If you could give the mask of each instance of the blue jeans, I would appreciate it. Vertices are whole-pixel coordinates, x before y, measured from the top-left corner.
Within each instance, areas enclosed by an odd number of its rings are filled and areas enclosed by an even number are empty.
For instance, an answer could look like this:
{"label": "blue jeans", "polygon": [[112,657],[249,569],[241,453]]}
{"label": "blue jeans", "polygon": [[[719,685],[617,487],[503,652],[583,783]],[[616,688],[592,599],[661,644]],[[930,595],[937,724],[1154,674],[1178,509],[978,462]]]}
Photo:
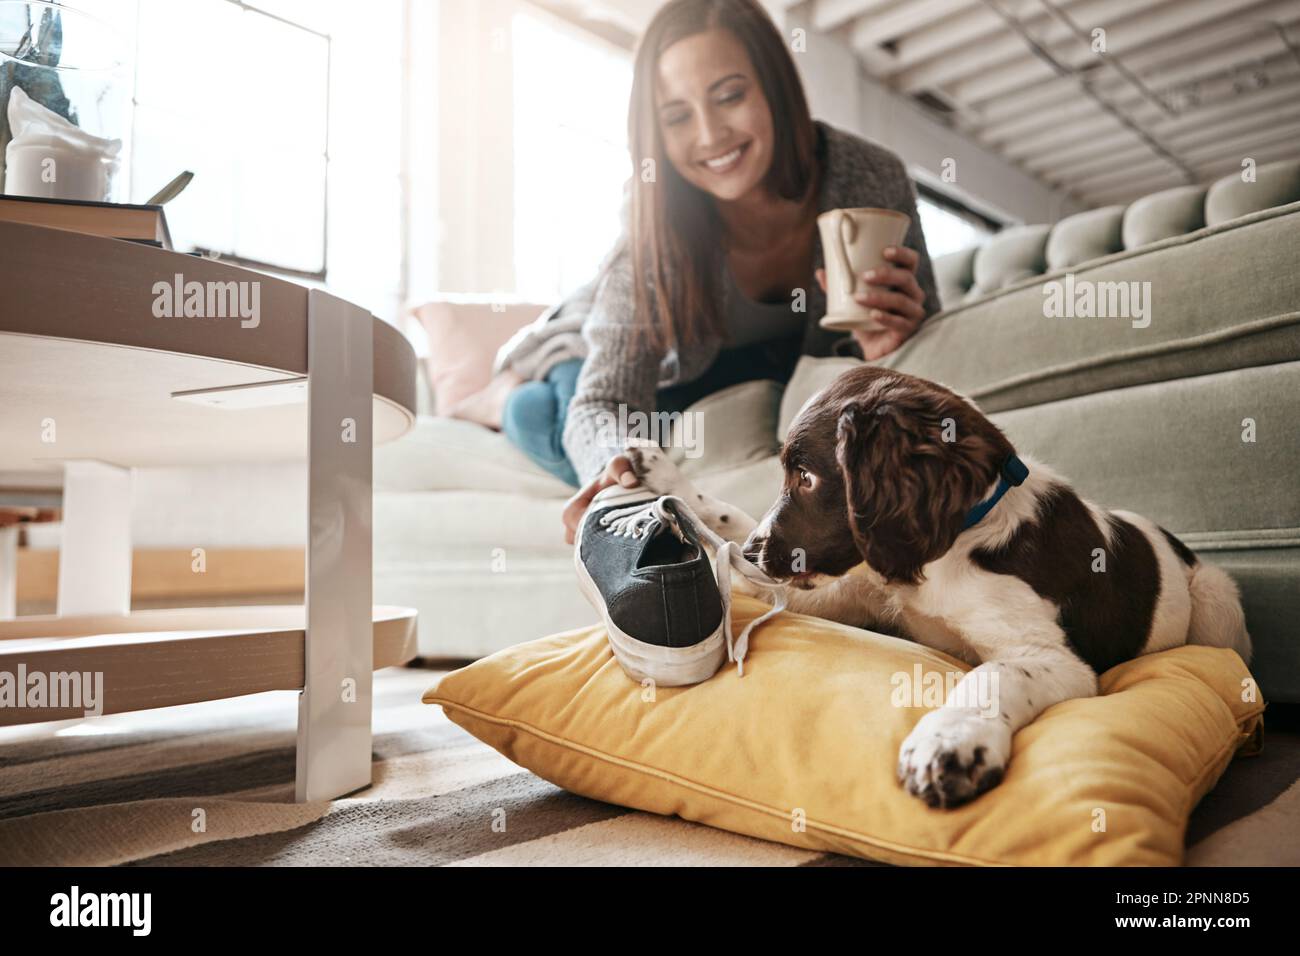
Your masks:
{"label": "blue jeans", "polygon": [[555,364],[542,380],[525,382],[513,389],[507,399],[502,416],[502,430],[508,438],[539,466],[574,487],[579,485],[578,477],[562,446],[563,429],[569,403],[575,392],[577,379],[583,363],[580,357]]}
{"label": "blue jeans", "polygon": [[[562,437],[569,403],[576,391],[576,382],[584,360],[576,358],[557,363],[542,380],[526,382],[515,388],[508,397],[503,412],[502,429],[508,438],[539,466],[575,487],[579,486],[579,479],[562,446]],[[772,379],[784,384],[788,382],[800,353],[801,335],[790,338],[721,350],[712,366],[699,379],[658,390],[655,411],[669,413],[683,410],[703,397],[738,383],[758,379]]]}

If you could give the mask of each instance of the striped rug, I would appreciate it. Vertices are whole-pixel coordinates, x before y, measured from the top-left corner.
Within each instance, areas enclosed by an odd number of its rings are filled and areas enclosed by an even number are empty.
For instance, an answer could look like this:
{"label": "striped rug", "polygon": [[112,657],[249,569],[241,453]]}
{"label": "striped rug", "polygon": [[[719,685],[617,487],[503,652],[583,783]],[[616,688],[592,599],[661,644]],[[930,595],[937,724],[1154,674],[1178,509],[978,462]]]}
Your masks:
{"label": "striped rug", "polygon": [[[296,693],[279,693],[78,722],[0,729],[0,865],[487,865],[713,865],[813,866],[870,865],[864,861],[788,847],[574,796],[521,769],[446,720],[441,710],[418,702],[440,671],[396,667],[375,674],[374,786],[354,797],[328,802],[293,804]],[[1270,726],[1262,755],[1237,760],[1194,813],[1188,833],[1188,862],[1197,865],[1299,865],[1300,850],[1300,727],[1292,718]]]}

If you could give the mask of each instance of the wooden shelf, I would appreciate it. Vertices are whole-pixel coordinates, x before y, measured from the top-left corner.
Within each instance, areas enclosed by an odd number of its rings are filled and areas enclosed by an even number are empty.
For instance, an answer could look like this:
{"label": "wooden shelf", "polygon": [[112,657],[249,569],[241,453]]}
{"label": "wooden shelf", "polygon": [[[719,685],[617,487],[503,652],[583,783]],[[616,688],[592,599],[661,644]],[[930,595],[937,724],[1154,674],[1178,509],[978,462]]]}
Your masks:
{"label": "wooden shelf", "polygon": [[[35,616],[0,623],[0,670],[17,676],[20,663],[30,673],[103,673],[104,714],[221,699],[273,690],[301,690],[304,685],[304,608],[300,606],[237,606],[138,611],[128,615],[75,617]],[[373,609],[374,668],[401,665],[416,657],[416,612],[409,608],[377,606]],[[0,726],[84,717],[85,708],[41,708],[0,706]]]}

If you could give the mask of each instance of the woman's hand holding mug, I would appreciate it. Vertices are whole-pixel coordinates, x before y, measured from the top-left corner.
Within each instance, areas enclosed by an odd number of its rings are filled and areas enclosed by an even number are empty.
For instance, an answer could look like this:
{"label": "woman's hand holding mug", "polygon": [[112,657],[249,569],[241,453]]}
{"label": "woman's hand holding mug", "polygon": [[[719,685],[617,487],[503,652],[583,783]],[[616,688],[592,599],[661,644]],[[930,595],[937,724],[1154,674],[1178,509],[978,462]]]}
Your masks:
{"label": "woman's hand holding mug", "polygon": [[[916,250],[901,246],[889,246],[882,251],[887,263],[861,274],[867,290],[855,294],[853,298],[859,305],[871,309],[870,318],[884,328],[869,330],[855,329],[851,333],[861,348],[865,359],[869,361],[888,355],[914,334],[925,317],[924,305],[925,295],[916,278],[915,271],[920,260]],[[815,275],[824,292],[827,286],[826,271],[818,268]]]}

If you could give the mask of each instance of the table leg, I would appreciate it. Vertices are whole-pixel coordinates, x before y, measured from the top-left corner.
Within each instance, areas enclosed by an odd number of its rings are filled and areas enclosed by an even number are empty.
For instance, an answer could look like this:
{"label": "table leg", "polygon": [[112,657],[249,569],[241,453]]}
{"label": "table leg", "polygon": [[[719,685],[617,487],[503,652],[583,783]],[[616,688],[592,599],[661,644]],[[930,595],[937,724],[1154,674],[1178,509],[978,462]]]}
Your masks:
{"label": "table leg", "polygon": [[132,492],[130,470],[98,461],[78,460],[65,462],[57,604],[57,613],[61,616],[106,614],[121,615],[130,612],[132,550],[130,528]]}
{"label": "table leg", "polygon": [[331,799],[367,786],[371,783],[371,739],[373,656],[372,599],[372,462],[373,330],[369,313],[319,290],[310,291],[308,303],[308,397],[309,419],[308,481],[309,517],[306,575],[305,685],[299,701],[296,800]]}
{"label": "table leg", "polygon": [[11,525],[6,527],[0,527],[0,620],[12,620],[16,615],[16,590],[18,525]]}

